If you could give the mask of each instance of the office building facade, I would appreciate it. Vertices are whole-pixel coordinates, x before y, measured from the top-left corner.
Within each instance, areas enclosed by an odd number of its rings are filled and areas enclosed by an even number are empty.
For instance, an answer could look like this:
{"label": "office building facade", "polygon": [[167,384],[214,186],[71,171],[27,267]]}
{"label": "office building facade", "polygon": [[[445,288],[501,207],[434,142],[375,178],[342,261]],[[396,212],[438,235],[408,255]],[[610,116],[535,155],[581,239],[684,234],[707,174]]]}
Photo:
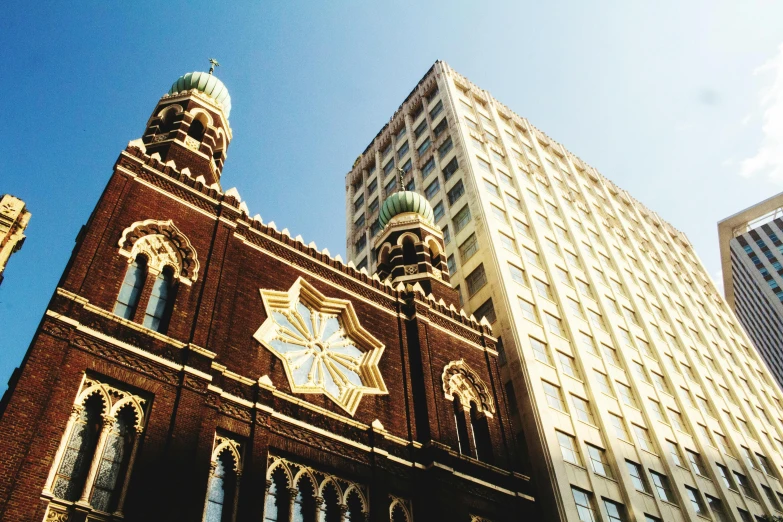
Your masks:
{"label": "office building facade", "polygon": [[374,274],[384,264],[375,247],[386,230],[377,218],[384,201],[402,185],[430,200],[436,224],[444,233],[447,271],[466,311],[489,321],[498,340],[504,388],[516,401],[513,419],[519,440],[528,446],[532,472],[540,491],[537,499],[549,520],[618,521],[752,520],[766,514],[780,514],[783,491],[780,481],[783,445],[783,397],[684,235],[573,154],[440,60],[428,71],[346,174],[347,252],[353,264]]}
{"label": "office building facade", "polygon": [[783,386],[783,243],[783,194],[778,194],[719,222],[718,228],[724,291],[726,299],[776,379],[779,385]]}

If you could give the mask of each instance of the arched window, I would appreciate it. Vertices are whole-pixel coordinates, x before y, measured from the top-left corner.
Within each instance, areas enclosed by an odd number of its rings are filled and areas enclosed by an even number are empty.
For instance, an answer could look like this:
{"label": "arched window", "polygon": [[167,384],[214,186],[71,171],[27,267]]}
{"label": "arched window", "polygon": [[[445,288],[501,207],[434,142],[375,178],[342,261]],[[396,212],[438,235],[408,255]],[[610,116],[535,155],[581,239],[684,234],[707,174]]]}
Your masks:
{"label": "arched window", "polygon": [[116,302],[113,313],[126,319],[132,319],[136,311],[147,274],[147,258],[143,255],[138,255],[133,262],[129,265]]}
{"label": "arched window", "polygon": [[205,131],[205,127],[203,123],[198,119],[194,119],[191,123],[187,135],[190,137],[200,142],[204,135]]}
{"label": "arched window", "polygon": [[323,501],[318,522],[342,522],[342,517],[339,494],[334,482],[330,481],[323,486],[322,495]]}
{"label": "arched window", "polygon": [[307,475],[303,475],[299,480],[297,484],[297,492],[294,501],[292,522],[313,522],[315,519],[315,486]]}
{"label": "arched window", "polygon": [[459,396],[455,396],[453,402],[454,417],[456,426],[458,449],[461,455],[471,456],[472,454],[470,449],[469,438],[465,416],[465,413]]}
{"label": "arched window", "polygon": [[487,420],[485,416],[480,416],[475,403],[471,401],[470,409],[471,429],[476,450],[476,459],[492,464],[493,458],[492,448]]}
{"label": "arched window", "polygon": [[408,238],[403,239],[403,264],[408,265],[414,265],[418,263],[417,255],[415,245],[412,239]]}
{"label": "arched window", "polygon": [[265,503],[264,522],[288,522],[288,509],[289,505],[287,489],[288,480],[284,469],[280,466],[275,469],[270,480]]}
{"label": "arched window", "polygon": [[90,503],[95,508],[104,512],[114,512],[118,498],[120,479],[124,475],[132,446],[135,433],[133,429],[134,421],[134,411],[130,408],[123,408],[117,415],[107,435],[105,444],[98,464],[97,473]]}
{"label": "arched window", "polygon": [[204,520],[207,522],[228,522],[232,521],[233,502],[236,483],[236,472],[234,468],[234,462],[231,454],[228,450],[224,450],[216,460],[210,479],[208,486],[206,515]]}
{"label": "arched window", "polygon": [[[52,495],[52,504],[57,505],[57,512],[72,511],[74,500],[84,506],[88,505],[99,512],[122,514],[126,494],[144,423],[146,400],[123,389],[85,377],[51,470],[43,491]],[[65,504],[58,500],[70,501]]]}
{"label": "arched window", "polygon": [[[469,449],[471,440],[476,453],[475,457],[486,462],[492,462],[492,446],[489,431],[488,419],[494,415],[495,407],[489,388],[477,373],[463,360],[447,363],[442,376],[444,393],[447,399],[453,401],[454,413],[457,426],[458,442],[458,448],[461,454],[471,456],[473,452]],[[466,414],[470,421],[470,432],[466,424]]]}
{"label": "arched window", "polygon": [[398,499],[393,501],[390,507],[390,518],[391,522],[411,522],[409,514],[402,502]]}
{"label": "arched window", "polygon": [[159,133],[167,133],[173,129],[174,125],[174,118],[177,113],[176,109],[172,108],[165,112],[161,119],[159,126]]}
{"label": "arched window", "polygon": [[70,436],[55,477],[52,489],[53,494],[58,498],[69,501],[75,501],[79,499],[83,491],[85,482],[92,462],[100,428],[100,414],[103,407],[99,396],[91,396],[82,407],[77,407],[77,416],[73,423]]}
{"label": "arched window", "polygon": [[173,269],[167,265],[158,275],[154,281],[152,291],[145,313],[143,324],[146,327],[156,331],[164,331],[167,323],[171,290],[172,291]]}
{"label": "arched window", "polygon": [[366,522],[367,519],[366,514],[366,509],[363,501],[359,494],[356,490],[351,490],[347,495],[346,503],[348,511],[348,522]]}

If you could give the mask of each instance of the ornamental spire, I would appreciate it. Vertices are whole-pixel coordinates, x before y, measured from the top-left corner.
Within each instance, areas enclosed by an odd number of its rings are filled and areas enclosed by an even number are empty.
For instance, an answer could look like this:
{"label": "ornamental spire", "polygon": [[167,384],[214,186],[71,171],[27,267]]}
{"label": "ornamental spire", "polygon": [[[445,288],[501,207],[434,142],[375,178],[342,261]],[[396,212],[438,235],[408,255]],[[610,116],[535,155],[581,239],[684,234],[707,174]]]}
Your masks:
{"label": "ornamental spire", "polygon": [[209,62],[211,66],[208,72],[210,76],[211,75],[213,74],[215,67],[219,67],[220,66],[219,62],[215,59],[210,57]]}

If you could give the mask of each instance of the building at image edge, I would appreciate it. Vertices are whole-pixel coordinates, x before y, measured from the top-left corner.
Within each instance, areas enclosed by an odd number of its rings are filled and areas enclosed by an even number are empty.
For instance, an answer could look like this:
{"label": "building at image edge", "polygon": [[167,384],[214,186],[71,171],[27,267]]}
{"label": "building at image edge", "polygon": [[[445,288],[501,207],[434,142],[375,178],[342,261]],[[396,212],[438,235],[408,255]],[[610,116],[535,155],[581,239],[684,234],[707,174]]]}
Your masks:
{"label": "building at image edge", "polygon": [[783,235],[783,194],[778,194],[717,223],[718,228],[724,291],[727,301],[777,380],[779,386],[783,386],[783,266],[783,244],[780,239]]}
{"label": "building at image edge", "polygon": [[[457,295],[444,276],[443,237],[423,208],[390,211],[383,254],[391,277],[383,281],[250,214],[236,189],[222,190],[221,177],[232,132],[227,118],[231,102],[226,87],[211,73],[189,73],[178,79],[156,105],[142,136],[121,152],[106,187],[82,231],[37,332],[0,405],[0,520],[62,522],[103,521],[378,521],[451,520],[469,522],[537,519],[533,488],[513,436],[498,367],[496,341],[486,323],[480,324],[457,308]],[[392,257],[393,242],[404,235],[415,247]],[[418,259],[422,270],[407,278],[399,262]],[[426,297],[432,290],[440,296],[437,302]]]}
{"label": "building at image edge", "polygon": [[403,185],[430,200],[436,225],[444,232],[447,272],[465,310],[489,321],[498,340],[503,383],[515,411],[512,418],[519,441],[527,446],[545,520],[696,521],[705,518],[745,521],[766,514],[781,514],[783,447],[783,398],[768,370],[709,277],[686,236],[569,151],[440,60],[433,65],[352,166],[345,179],[348,259],[372,273],[378,269],[379,213],[385,199],[398,190],[398,169],[404,172]]}

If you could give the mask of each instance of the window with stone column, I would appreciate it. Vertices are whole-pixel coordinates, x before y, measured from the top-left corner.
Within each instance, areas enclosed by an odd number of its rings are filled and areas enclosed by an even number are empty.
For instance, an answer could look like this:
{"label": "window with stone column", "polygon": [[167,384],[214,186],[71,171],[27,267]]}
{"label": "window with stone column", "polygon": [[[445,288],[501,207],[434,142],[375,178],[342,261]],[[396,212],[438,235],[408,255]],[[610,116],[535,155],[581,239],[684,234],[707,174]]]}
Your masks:
{"label": "window with stone column", "polygon": [[190,286],[197,278],[199,265],[195,251],[187,237],[179,231],[172,221],[145,220],[134,223],[123,231],[119,244],[119,254],[128,258],[128,265],[112,313],[126,319],[139,323],[145,327],[165,334],[179,285]]}
{"label": "window with stone column", "polygon": [[44,488],[43,496],[51,500],[46,512],[68,514],[75,506],[118,516],[122,515],[127,491],[146,420],[147,400],[126,388],[95,377],[85,375],[73,406],[72,411]]}
{"label": "window with stone column", "polygon": [[457,439],[457,449],[459,453],[489,463],[493,461],[492,445],[489,428],[489,420],[494,416],[495,406],[489,388],[476,372],[463,360],[450,362],[444,369],[442,377],[444,394],[447,400],[452,401]]}
{"label": "window with stone column", "polygon": [[270,456],[268,461],[265,506],[263,522],[367,522],[368,516],[367,489],[363,486],[278,456]]}

